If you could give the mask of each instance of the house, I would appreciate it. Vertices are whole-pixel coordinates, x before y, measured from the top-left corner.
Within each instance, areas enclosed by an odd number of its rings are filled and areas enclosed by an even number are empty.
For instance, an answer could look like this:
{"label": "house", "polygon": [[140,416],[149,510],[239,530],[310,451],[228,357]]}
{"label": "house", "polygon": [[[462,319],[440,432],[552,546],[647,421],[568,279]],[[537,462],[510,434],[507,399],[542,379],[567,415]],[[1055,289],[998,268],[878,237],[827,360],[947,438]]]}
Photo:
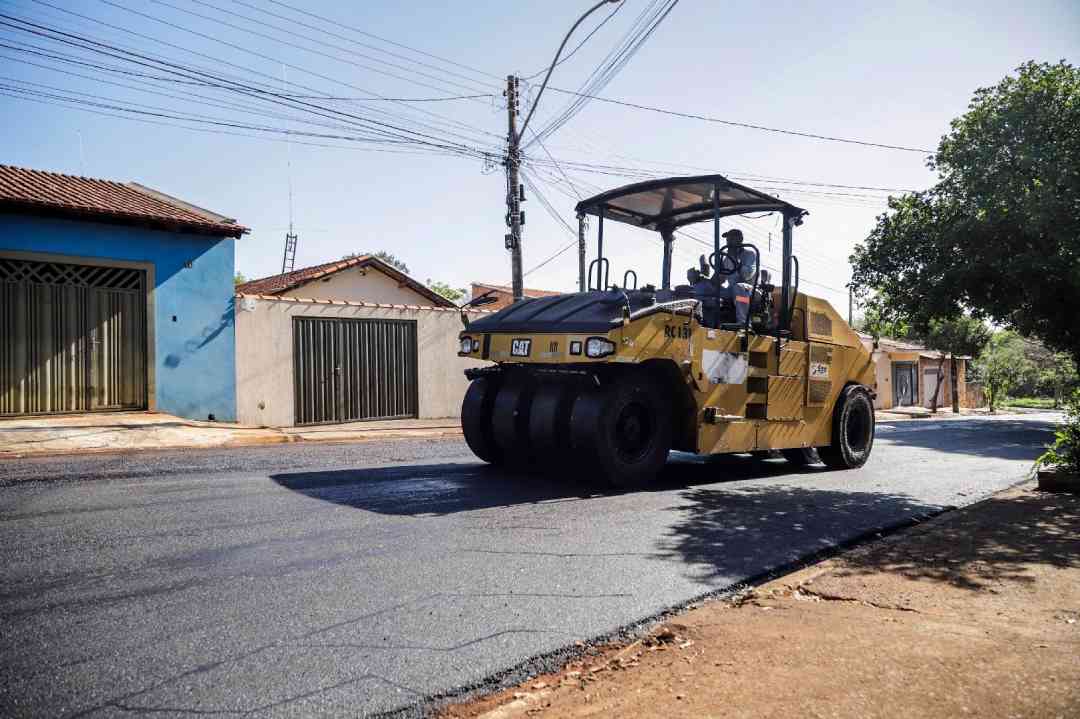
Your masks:
{"label": "house", "polygon": [[[363,256],[318,265],[242,284],[237,289],[237,369],[239,418],[246,423],[276,426],[329,424],[358,421],[458,417],[467,385],[464,370],[484,363],[457,356],[463,315],[456,305],[377,257]],[[471,309],[465,314],[479,315],[485,311]]]}
{"label": "house", "polygon": [[[471,286],[471,298],[475,298],[481,295],[488,294],[496,298],[496,302],[484,306],[491,311],[497,311],[506,307],[513,303],[513,292],[511,287],[500,285],[473,282]],[[532,289],[523,289],[523,293],[526,298],[535,298],[563,294],[555,291]]]}
{"label": "house", "polygon": [[134,182],[124,183],[0,165],[0,416],[124,410],[155,410],[195,419],[235,420],[236,414],[233,307],[234,241],[249,231],[234,220]]}
{"label": "house", "polygon": [[287,296],[300,299],[333,300],[442,307],[455,308],[455,304],[381,259],[371,255],[363,255],[317,265],[244,283],[236,288],[239,294]]}
{"label": "house", "polygon": [[[951,362],[946,358],[942,365],[943,352],[929,350],[921,344],[884,338],[880,338],[876,343],[870,335],[859,333],[865,347],[872,355],[876,364],[877,396],[875,407],[879,409],[890,409],[895,407],[914,406],[931,408],[937,383],[939,363],[944,376],[938,396],[937,407],[952,407]],[[977,393],[968,391],[966,380],[967,362],[972,358],[965,356],[957,356],[957,388],[961,407],[974,407],[980,405]]]}

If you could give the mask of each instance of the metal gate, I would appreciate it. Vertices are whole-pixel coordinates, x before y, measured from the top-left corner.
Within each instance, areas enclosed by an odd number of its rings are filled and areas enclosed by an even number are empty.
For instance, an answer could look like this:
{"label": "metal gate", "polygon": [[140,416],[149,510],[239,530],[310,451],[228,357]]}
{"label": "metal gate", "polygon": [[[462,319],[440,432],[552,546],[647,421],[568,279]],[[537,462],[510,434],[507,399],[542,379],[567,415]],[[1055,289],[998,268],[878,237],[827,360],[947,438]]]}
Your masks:
{"label": "metal gate", "polygon": [[919,389],[917,369],[917,363],[911,362],[893,362],[893,369],[894,406],[917,406],[919,402]]}
{"label": "metal gate", "polygon": [[66,264],[0,258],[0,415],[21,415],[147,408],[146,325],[145,272],[137,269]]}
{"label": "metal gate", "polygon": [[413,418],[418,415],[417,338],[416,322],[407,320],[294,318],[294,348],[295,422],[299,425],[383,419]]}

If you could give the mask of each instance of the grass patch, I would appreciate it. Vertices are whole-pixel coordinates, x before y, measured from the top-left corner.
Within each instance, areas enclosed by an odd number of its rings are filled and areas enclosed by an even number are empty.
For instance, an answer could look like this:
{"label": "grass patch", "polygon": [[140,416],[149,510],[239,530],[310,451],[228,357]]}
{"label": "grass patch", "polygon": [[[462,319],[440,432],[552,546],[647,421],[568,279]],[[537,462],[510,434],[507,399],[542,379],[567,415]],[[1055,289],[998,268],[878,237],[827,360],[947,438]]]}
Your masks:
{"label": "grass patch", "polygon": [[1001,403],[1003,407],[1029,408],[1044,409],[1054,409],[1054,402],[1053,398],[1039,397],[1008,397]]}

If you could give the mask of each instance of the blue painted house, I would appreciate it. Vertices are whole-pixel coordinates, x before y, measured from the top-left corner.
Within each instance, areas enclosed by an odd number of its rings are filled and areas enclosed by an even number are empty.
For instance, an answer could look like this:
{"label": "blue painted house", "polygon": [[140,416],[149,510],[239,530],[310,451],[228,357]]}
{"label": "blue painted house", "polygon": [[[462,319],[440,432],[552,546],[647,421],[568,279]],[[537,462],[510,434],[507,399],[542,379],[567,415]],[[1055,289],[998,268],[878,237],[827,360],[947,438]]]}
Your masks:
{"label": "blue painted house", "polygon": [[0,416],[147,409],[189,418],[234,421],[236,417],[234,313],[234,241],[249,231],[235,221],[138,184],[84,178],[0,165]]}

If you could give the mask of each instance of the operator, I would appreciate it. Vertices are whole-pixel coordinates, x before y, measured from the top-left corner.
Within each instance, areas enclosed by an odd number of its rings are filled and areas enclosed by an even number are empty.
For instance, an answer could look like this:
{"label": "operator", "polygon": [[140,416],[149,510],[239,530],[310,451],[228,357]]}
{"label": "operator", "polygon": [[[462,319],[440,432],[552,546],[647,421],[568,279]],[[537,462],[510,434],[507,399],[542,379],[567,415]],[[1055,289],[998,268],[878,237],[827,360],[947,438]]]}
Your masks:
{"label": "operator", "polygon": [[743,233],[738,229],[731,229],[721,235],[726,240],[727,256],[739,263],[734,274],[727,275],[717,274],[717,279],[726,278],[720,292],[733,303],[735,310],[735,321],[740,324],[744,324],[749,316],[754,278],[757,271],[757,262],[756,253],[749,249],[743,247],[744,242]]}

